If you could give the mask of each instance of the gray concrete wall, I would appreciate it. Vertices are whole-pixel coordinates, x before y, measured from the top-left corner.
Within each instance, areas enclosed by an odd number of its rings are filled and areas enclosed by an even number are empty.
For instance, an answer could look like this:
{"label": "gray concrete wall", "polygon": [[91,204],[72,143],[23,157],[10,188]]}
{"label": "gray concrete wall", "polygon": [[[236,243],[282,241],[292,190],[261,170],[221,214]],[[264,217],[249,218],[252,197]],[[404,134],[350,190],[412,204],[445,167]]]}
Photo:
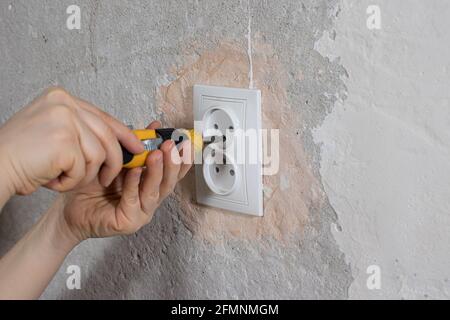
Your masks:
{"label": "gray concrete wall", "polygon": [[[370,31],[366,26],[368,1],[309,0],[251,1],[167,1],[7,0],[0,3],[0,115],[3,122],[47,86],[56,84],[100,106],[120,119],[137,127],[159,118],[169,126],[188,126],[192,118],[192,85],[199,83],[240,87],[249,87],[250,78],[263,94],[263,119],[265,128],[280,128],[281,165],[279,174],[264,179],[265,218],[250,218],[196,205],[192,188],[192,174],[177,188],[176,193],[161,206],[152,222],[134,236],[86,241],[72,252],[42,298],[151,298],[297,298],[450,298],[450,240],[450,187],[448,85],[449,49],[447,35],[449,5],[443,0],[426,5],[424,1],[378,1],[382,15],[382,29]],[[0,215],[0,254],[6,252],[48,207],[54,195],[44,189],[32,196],[12,199]],[[67,30],[66,25],[66,7],[78,3],[82,13],[81,30]],[[82,272],[82,288],[71,292],[66,286],[68,265],[79,265]],[[366,285],[369,265],[380,266],[382,288],[370,291]],[[250,71],[249,47],[252,54],[253,75]]]}

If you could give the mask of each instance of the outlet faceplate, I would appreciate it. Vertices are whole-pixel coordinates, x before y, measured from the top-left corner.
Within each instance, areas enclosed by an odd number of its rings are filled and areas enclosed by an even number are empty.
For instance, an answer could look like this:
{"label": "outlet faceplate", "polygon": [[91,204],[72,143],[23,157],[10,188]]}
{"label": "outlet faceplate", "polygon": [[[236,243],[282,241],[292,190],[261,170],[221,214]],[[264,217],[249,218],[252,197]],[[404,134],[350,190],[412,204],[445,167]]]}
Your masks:
{"label": "outlet faceplate", "polygon": [[[195,85],[193,95],[195,130],[201,132],[205,141],[210,141],[212,136],[216,139],[206,147],[203,153],[202,164],[196,164],[196,194],[198,203],[241,213],[258,216],[263,216],[262,155],[261,120],[261,94],[259,90],[240,89],[199,85]],[[226,138],[225,147],[220,143],[224,134]]]}

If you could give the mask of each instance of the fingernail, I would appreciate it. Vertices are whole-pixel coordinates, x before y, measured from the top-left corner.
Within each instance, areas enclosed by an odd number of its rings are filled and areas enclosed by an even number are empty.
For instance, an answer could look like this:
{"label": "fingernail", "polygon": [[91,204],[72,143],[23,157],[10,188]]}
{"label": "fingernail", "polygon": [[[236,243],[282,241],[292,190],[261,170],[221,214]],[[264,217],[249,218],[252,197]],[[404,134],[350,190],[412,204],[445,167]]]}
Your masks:
{"label": "fingernail", "polygon": [[156,151],[155,156],[156,161],[161,161],[162,159],[162,152],[157,152]]}

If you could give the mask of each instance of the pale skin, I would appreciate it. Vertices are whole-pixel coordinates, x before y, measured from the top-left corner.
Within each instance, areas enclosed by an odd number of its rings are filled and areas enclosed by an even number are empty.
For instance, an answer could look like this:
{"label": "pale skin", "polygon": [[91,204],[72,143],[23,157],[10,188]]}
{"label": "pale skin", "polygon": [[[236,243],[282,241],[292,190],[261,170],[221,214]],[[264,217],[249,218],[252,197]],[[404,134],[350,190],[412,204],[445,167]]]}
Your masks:
{"label": "pale skin", "polygon": [[[125,125],[91,104],[71,95],[61,88],[51,88],[6,122],[0,130],[0,210],[13,195],[29,195],[42,186],[61,193],[54,204],[12,249],[0,259],[0,299],[38,299],[63,262],[68,253],[81,242],[88,239],[132,234],[151,221],[155,211],[161,203],[174,189],[178,181],[186,175],[192,164],[190,144],[185,143],[179,152],[173,141],[166,141],[159,150],[153,152],[147,159],[145,168],[122,170],[122,155],[120,144],[136,155],[144,150],[142,144]],[[154,121],[148,128],[155,129],[161,125]]]}

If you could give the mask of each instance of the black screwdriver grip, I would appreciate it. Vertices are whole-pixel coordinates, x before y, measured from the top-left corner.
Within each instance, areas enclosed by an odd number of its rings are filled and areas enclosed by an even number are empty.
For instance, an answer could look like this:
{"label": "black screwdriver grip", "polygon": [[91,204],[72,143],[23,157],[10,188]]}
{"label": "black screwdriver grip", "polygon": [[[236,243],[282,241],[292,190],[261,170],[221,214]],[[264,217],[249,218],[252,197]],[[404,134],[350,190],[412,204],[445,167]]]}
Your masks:
{"label": "black screwdriver grip", "polygon": [[134,159],[134,154],[130,153],[129,151],[122,146],[121,146],[123,157],[123,165],[125,165],[132,161],[133,157]]}

